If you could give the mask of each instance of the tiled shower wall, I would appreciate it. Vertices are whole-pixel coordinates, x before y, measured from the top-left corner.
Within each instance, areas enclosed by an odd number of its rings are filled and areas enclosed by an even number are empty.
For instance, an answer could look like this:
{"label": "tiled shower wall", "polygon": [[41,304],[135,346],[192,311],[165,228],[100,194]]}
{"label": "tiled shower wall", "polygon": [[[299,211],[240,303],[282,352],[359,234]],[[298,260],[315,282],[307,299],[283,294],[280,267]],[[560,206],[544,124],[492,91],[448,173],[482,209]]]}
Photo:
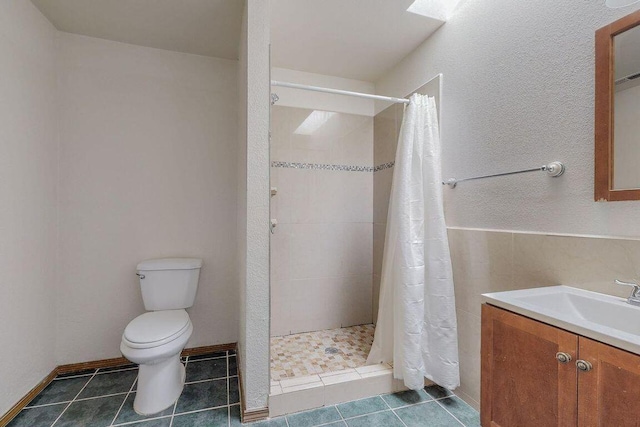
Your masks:
{"label": "tiled shower wall", "polygon": [[[377,319],[381,274],[388,208],[393,172],[393,167],[378,170],[374,172],[373,217],[373,315],[374,323]],[[400,127],[403,115],[403,106],[399,104],[394,104],[376,115],[374,119],[374,163],[378,165],[387,164],[394,161]]]}
{"label": "tiled shower wall", "polygon": [[301,132],[298,128],[315,110],[279,106],[272,106],[271,119],[271,186],[277,188],[277,194],[271,198],[271,218],[278,220],[271,241],[271,336],[278,336],[294,333],[336,328],[372,322],[373,158],[373,117],[333,112],[314,132]]}

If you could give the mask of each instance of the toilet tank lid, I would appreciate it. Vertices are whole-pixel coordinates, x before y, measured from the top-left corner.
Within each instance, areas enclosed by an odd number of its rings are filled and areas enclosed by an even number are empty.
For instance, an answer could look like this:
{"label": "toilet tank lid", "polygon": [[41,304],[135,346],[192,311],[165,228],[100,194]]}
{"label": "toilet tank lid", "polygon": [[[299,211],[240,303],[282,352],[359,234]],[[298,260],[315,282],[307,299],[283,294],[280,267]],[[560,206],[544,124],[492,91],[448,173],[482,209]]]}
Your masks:
{"label": "toilet tank lid", "polygon": [[202,260],[195,258],[163,258],[161,259],[151,259],[140,262],[137,266],[137,270],[151,271],[158,270],[176,270],[197,269],[202,267]]}

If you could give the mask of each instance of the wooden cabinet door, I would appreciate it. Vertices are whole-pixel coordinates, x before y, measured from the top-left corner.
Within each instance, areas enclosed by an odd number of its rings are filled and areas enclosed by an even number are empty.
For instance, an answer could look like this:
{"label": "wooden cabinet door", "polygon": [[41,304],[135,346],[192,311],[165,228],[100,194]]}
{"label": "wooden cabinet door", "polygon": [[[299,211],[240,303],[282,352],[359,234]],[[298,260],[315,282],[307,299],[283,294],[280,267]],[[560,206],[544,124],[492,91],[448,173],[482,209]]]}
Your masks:
{"label": "wooden cabinet door", "polygon": [[580,336],[579,341],[579,349],[580,359],[590,362],[593,368],[589,371],[578,371],[579,421],[579,427],[636,427],[640,425],[640,356]]}
{"label": "wooden cabinet door", "polygon": [[[481,380],[481,423],[483,427],[549,427],[558,426],[575,427],[577,423],[577,371],[575,363],[578,349],[578,337],[574,334],[486,304],[482,307]],[[556,352],[564,352],[570,354],[572,361],[562,364],[556,358]]]}

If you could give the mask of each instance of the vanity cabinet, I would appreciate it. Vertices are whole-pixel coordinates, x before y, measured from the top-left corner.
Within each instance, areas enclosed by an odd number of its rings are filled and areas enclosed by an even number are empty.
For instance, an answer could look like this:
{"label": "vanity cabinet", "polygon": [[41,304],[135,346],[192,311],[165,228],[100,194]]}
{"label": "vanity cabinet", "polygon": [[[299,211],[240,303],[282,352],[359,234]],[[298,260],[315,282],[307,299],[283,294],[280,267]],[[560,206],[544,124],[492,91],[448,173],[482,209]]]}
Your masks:
{"label": "vanity cabinet", "polygon": [[640,426],[640,356],[610,346],[493,306],[485,304],[482,308],[481,381],[481,423],[483,427],[550,427],[554,426],[607,427]]}

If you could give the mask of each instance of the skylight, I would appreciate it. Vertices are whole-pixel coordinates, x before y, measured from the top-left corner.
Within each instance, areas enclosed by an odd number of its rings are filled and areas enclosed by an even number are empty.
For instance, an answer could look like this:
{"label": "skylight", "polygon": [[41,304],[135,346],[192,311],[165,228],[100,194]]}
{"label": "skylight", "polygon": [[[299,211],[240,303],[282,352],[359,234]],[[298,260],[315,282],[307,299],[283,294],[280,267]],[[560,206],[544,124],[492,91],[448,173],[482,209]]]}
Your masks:
{"label": "skylight", "polygon": [[316,110],[311,113],[304,121],[295,131],[294,134],[305,135],[312,135],[332,118],[336,113],[332,112],[322,111]]}
{"label": "skylight", "polygon": [[415,0],[409,7],[407,10],[408,12],[444,21],[447,21],[451,16],[456,7],[461,0]]}

